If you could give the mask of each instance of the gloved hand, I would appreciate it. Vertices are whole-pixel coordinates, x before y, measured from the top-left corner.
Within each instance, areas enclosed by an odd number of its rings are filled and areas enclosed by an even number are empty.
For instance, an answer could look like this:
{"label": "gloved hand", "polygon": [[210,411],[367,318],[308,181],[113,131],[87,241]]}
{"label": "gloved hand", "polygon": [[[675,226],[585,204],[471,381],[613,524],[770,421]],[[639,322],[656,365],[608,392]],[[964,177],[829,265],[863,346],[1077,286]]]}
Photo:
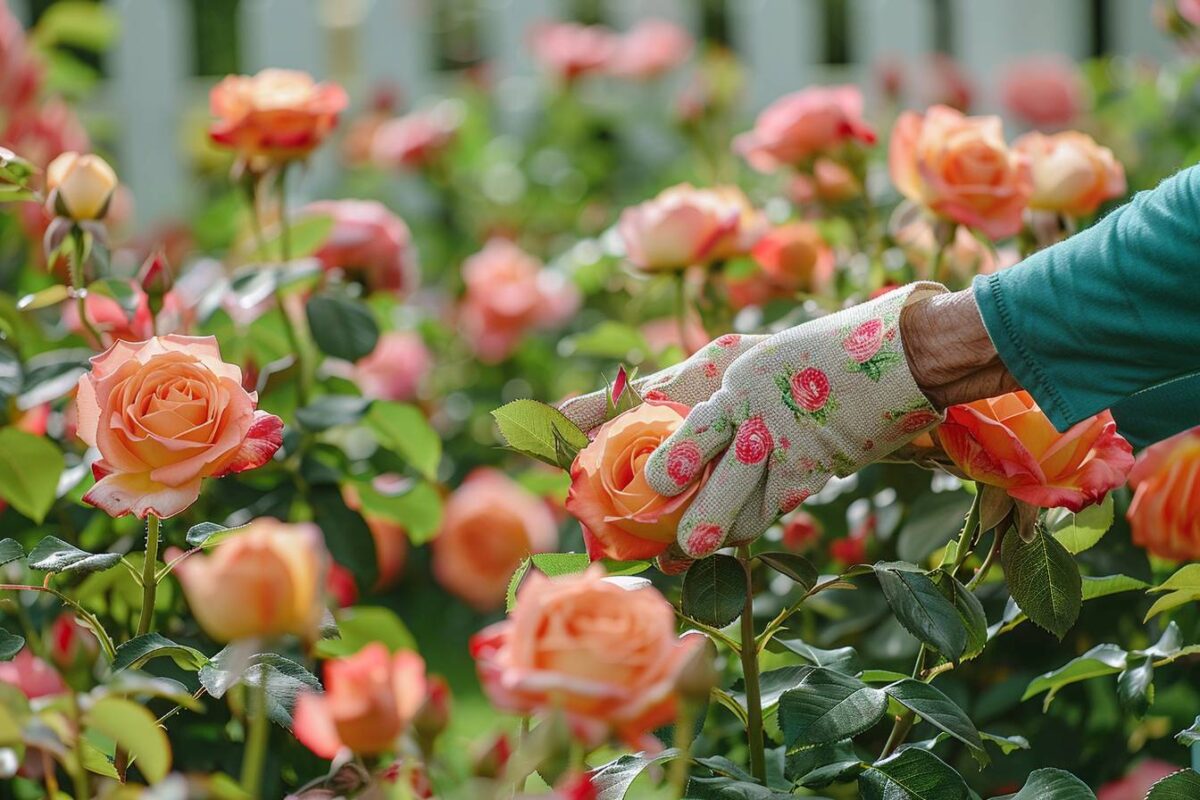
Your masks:
{"label": "gloved hand", "polygon": [[914,283],[879,298],[768,337],[741,337],[727,349],[739,354],[724,365],[720,388],[705,398],[689,375],[695,371],[697,354],[659,386],[669,398],[694,406],[685,423],[652,454],[645,467],[649,486],[667,497],[679,494],[701,474],[707,462],[725,453],[679,524],[677,538],[679,552],[669,552],[659,565],[685,567],[687,559],[703,558],[721,547],[747,542],[759,536],[781,514],[791,511],[825,484],[832,475],[845,476],[883,457],[943,419],[917,386],[911,374],[900,338],[899,319],[905,305],[947,290],[936,283]]}

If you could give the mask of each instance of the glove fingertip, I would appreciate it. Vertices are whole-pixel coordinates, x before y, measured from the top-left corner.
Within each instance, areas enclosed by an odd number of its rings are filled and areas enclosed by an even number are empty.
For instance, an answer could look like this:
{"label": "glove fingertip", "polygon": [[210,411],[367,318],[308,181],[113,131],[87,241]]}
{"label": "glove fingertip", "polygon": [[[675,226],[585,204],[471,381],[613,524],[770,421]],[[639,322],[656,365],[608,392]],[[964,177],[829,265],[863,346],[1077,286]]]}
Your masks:
{"label": "glove fingertip", "polygon": [[655,450],[645,464],[644,473],[647,482],[656,493],[668,497],[676,496],[686,490],[700,476],[704,466],[703,455],[693,441],[669,438]]}
{"label": "glove fingertip", "polygon": [[723,546],[727,535],[727,530],[717,523],[703,520],[698,520],[691,522],[685,521],[678,530],[677,542],[682,552],[688,557],[694,559],[702,559],[712,554]]}

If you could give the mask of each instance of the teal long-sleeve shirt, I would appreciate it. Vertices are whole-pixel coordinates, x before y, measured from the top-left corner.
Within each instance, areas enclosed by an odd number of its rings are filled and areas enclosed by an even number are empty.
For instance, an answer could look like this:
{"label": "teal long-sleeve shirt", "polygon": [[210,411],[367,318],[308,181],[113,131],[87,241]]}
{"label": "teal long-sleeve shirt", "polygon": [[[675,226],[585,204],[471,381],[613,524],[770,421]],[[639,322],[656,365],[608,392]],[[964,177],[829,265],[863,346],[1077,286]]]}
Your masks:
{"label": "teal long-sleeve shirt", "polygon": [[1138,448],[1200,423],[1200,173],[1199,166],[1184,170],[1116,210],[1090,228],[1003,271],[974,279],[973,290],[986,328],[1004,364],[1060,430],[1105,409],[1111,409],[1120,431]]}

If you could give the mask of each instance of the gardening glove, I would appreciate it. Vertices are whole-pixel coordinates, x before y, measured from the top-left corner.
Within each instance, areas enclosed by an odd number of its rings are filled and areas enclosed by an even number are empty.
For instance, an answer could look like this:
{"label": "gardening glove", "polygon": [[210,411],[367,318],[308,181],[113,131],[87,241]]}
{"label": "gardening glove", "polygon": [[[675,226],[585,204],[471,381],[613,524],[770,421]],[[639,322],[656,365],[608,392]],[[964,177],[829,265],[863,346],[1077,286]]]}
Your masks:
{"label": "gardening glove", "polygon": [[906,305],[947,290],[937,283],[912,283],[879,298],[756,341],[726,367],[720,388],[705,400],[692,395],[693,407],[685,422],[651,456],[644,471],[651,487],[662,495],[676,496],[701,475],[707,462],[722,457],[680,522],[673,561],[702,558],[723,547],[748,542],[766,530],[780,514],[789,512],[822,487],[832,475],[845,476],[881,458],[941,421],[942,416],[921,392],[910,371],[900,337],[899,314]]}

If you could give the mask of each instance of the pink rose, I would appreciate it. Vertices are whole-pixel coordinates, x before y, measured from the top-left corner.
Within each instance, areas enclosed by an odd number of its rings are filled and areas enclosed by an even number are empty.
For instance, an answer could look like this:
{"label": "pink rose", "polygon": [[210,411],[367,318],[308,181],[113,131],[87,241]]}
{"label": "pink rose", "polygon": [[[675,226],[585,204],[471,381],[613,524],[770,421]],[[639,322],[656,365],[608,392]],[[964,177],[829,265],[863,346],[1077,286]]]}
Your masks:
{"label": "pink rose", "polygon": [[1032,170],[1027,156],[1009,148],[1004,140],[1000,117],[968,117],[947,106],[934,106],[923,115],[910,111],[902,113],[893,129],[889,155],[889,166],[892,178],[900,192],[911,200],[950,220],[976,228],[993,239],[1005,238],[1020,230],[1024,211],[1033,192]]}
{"label": "pink rose", "polygon": [[1127,187],[1124,169],[1110,149],[1099,145],[1088,135],[1074,130],[1049,135],[1033,132],[1018,138],[1014,144],[1015,149],[1027,155],[1031,160],[1034,189],[1030,202],[1030,208],[1076,216],[1092,215],[1104,201],[1124,195]]}
{"label": "pink rose", "polygon": [[429,109],[411,112],[406,115],[380,123],[371,136],[370,149],[370,160],[376,164],[385,167],[413,169],[423,167],[445,152],[455,139],[463,118],[462,108],[456,101],[443,101]]}
{"label": "pink rose", "polygon": [[182,512],[198,498],[202,479],[256,468],[268,462],[282,444],[282,420],[255,408],[257,395],[243,390],[241,369],[222,361],[215,337],[190,337],[172,334],[135,343],[119,342],[91,360],[92,370],[80,378],[77,395],[78,435],[87,445],[99,448],[101,458],[92,465],[97,482],[82,498],[115,517],[133,513],[142,519],[151,514],[165,518]]}
{"label": "pink rose", "polygon": [[657,77],[685,62],[691,54],[694,44],[692,37],[681,27],[669,21],[658,19],[643,19],[620,38],[610,60],[609,71],[619,76],[645,80]]}
{"label": "pink rose", "polygon": [[548,22],[536,25],[532,28],[530,36],[530,48],[535,59],[546,69],[564,81],[570,82],[589,73],[597,73],[606,69],[618,48],[618,37],[610,28],[598,25],[586,25],[570,22]]}
{"label": "pink rose", "polygon": [[865,144],[874,144],[877,134],[863,119],[863,100],[861,92],[857,87],[847,85],[831,87],[813,87],[789,94],[777,100],[760,113],[752,130],[736,137],[733,142],[733,149],[745,158],[753,168],[761,172],[771,172],[782,168],[798,166],[813,156],[831,151],[844,143],[856,140]]}
{"label": "pink rose", "polygon": [[629,259],[636,266],[647,271],[683,270],[688,267],[745,253],[765,231],[765,218],[755,210],[741,190],[730,186],[698,189],[688,184],[679,184],[665,190],[653,199],[625,209],[621,214],[617,229]]}
{"label": "pink rose", "polygon": [[867,361],[877,353],[883,341],[884,325],[882,319],[873,319],[861,323],[843,342],[844,349],[854,361],[861,364]]}
{"label": "pink rose", "polygon": [[1005,108],[1016,118],[1032,126],[1058,128],[1069,125],[1083,109],[1085,88],[1078,67],[1065,59],[1053,57],[1032,57],[1024,60],[1009,67],[1002,78],[1000,90]]}
{"label": "pink rose", "polygon": [[14,686],[29,700],[65,693],[67,688],[61,677],[49,663],[33,655],[29,648],[25,647],[10,661],[0,663],[0,682]]}
{"label": "pink rose", "polygon": [[433,366],[432,356],[419,334],[412,332],[389,332],[381,335],[374,350],[354,365],[352,379],[365,397],[396,401],[410,401],[417,397],[420,389]]}
{"label": "pink rose", "polygon": [[811,174],[795,174],[789,183],[788,192],[794,203],[806,204],[818,201],[834,204],[843,203],[862,194],[862,184],[849,168],[835,160],[825,157],[819,157],[813,162]]}
{"label": "pink rose", "polygon": [[1176,0],[1175,5],[1180,15],[1188,22],[1196,26],[1200,26],[1200,0]]}
{"label": "pink rose", "polygon": [[327,238],[314,254],[325,270],[342,270],[362,280],[369,289],[399,294],[415,289],[418,278],[417,254],[407,224],[379,202],[358,200],[332,200],[310,203],[301,212],[301,216],[330,216],[334,224]]}
{"label": "pink rose", "polygon": [[825,406],[828,400],[830,392],[830,384],[828,378],[823,371],[814,367],[808,367],[794,374],[790,385],[792,398],[797,405],[808,412],[817,412]]}

